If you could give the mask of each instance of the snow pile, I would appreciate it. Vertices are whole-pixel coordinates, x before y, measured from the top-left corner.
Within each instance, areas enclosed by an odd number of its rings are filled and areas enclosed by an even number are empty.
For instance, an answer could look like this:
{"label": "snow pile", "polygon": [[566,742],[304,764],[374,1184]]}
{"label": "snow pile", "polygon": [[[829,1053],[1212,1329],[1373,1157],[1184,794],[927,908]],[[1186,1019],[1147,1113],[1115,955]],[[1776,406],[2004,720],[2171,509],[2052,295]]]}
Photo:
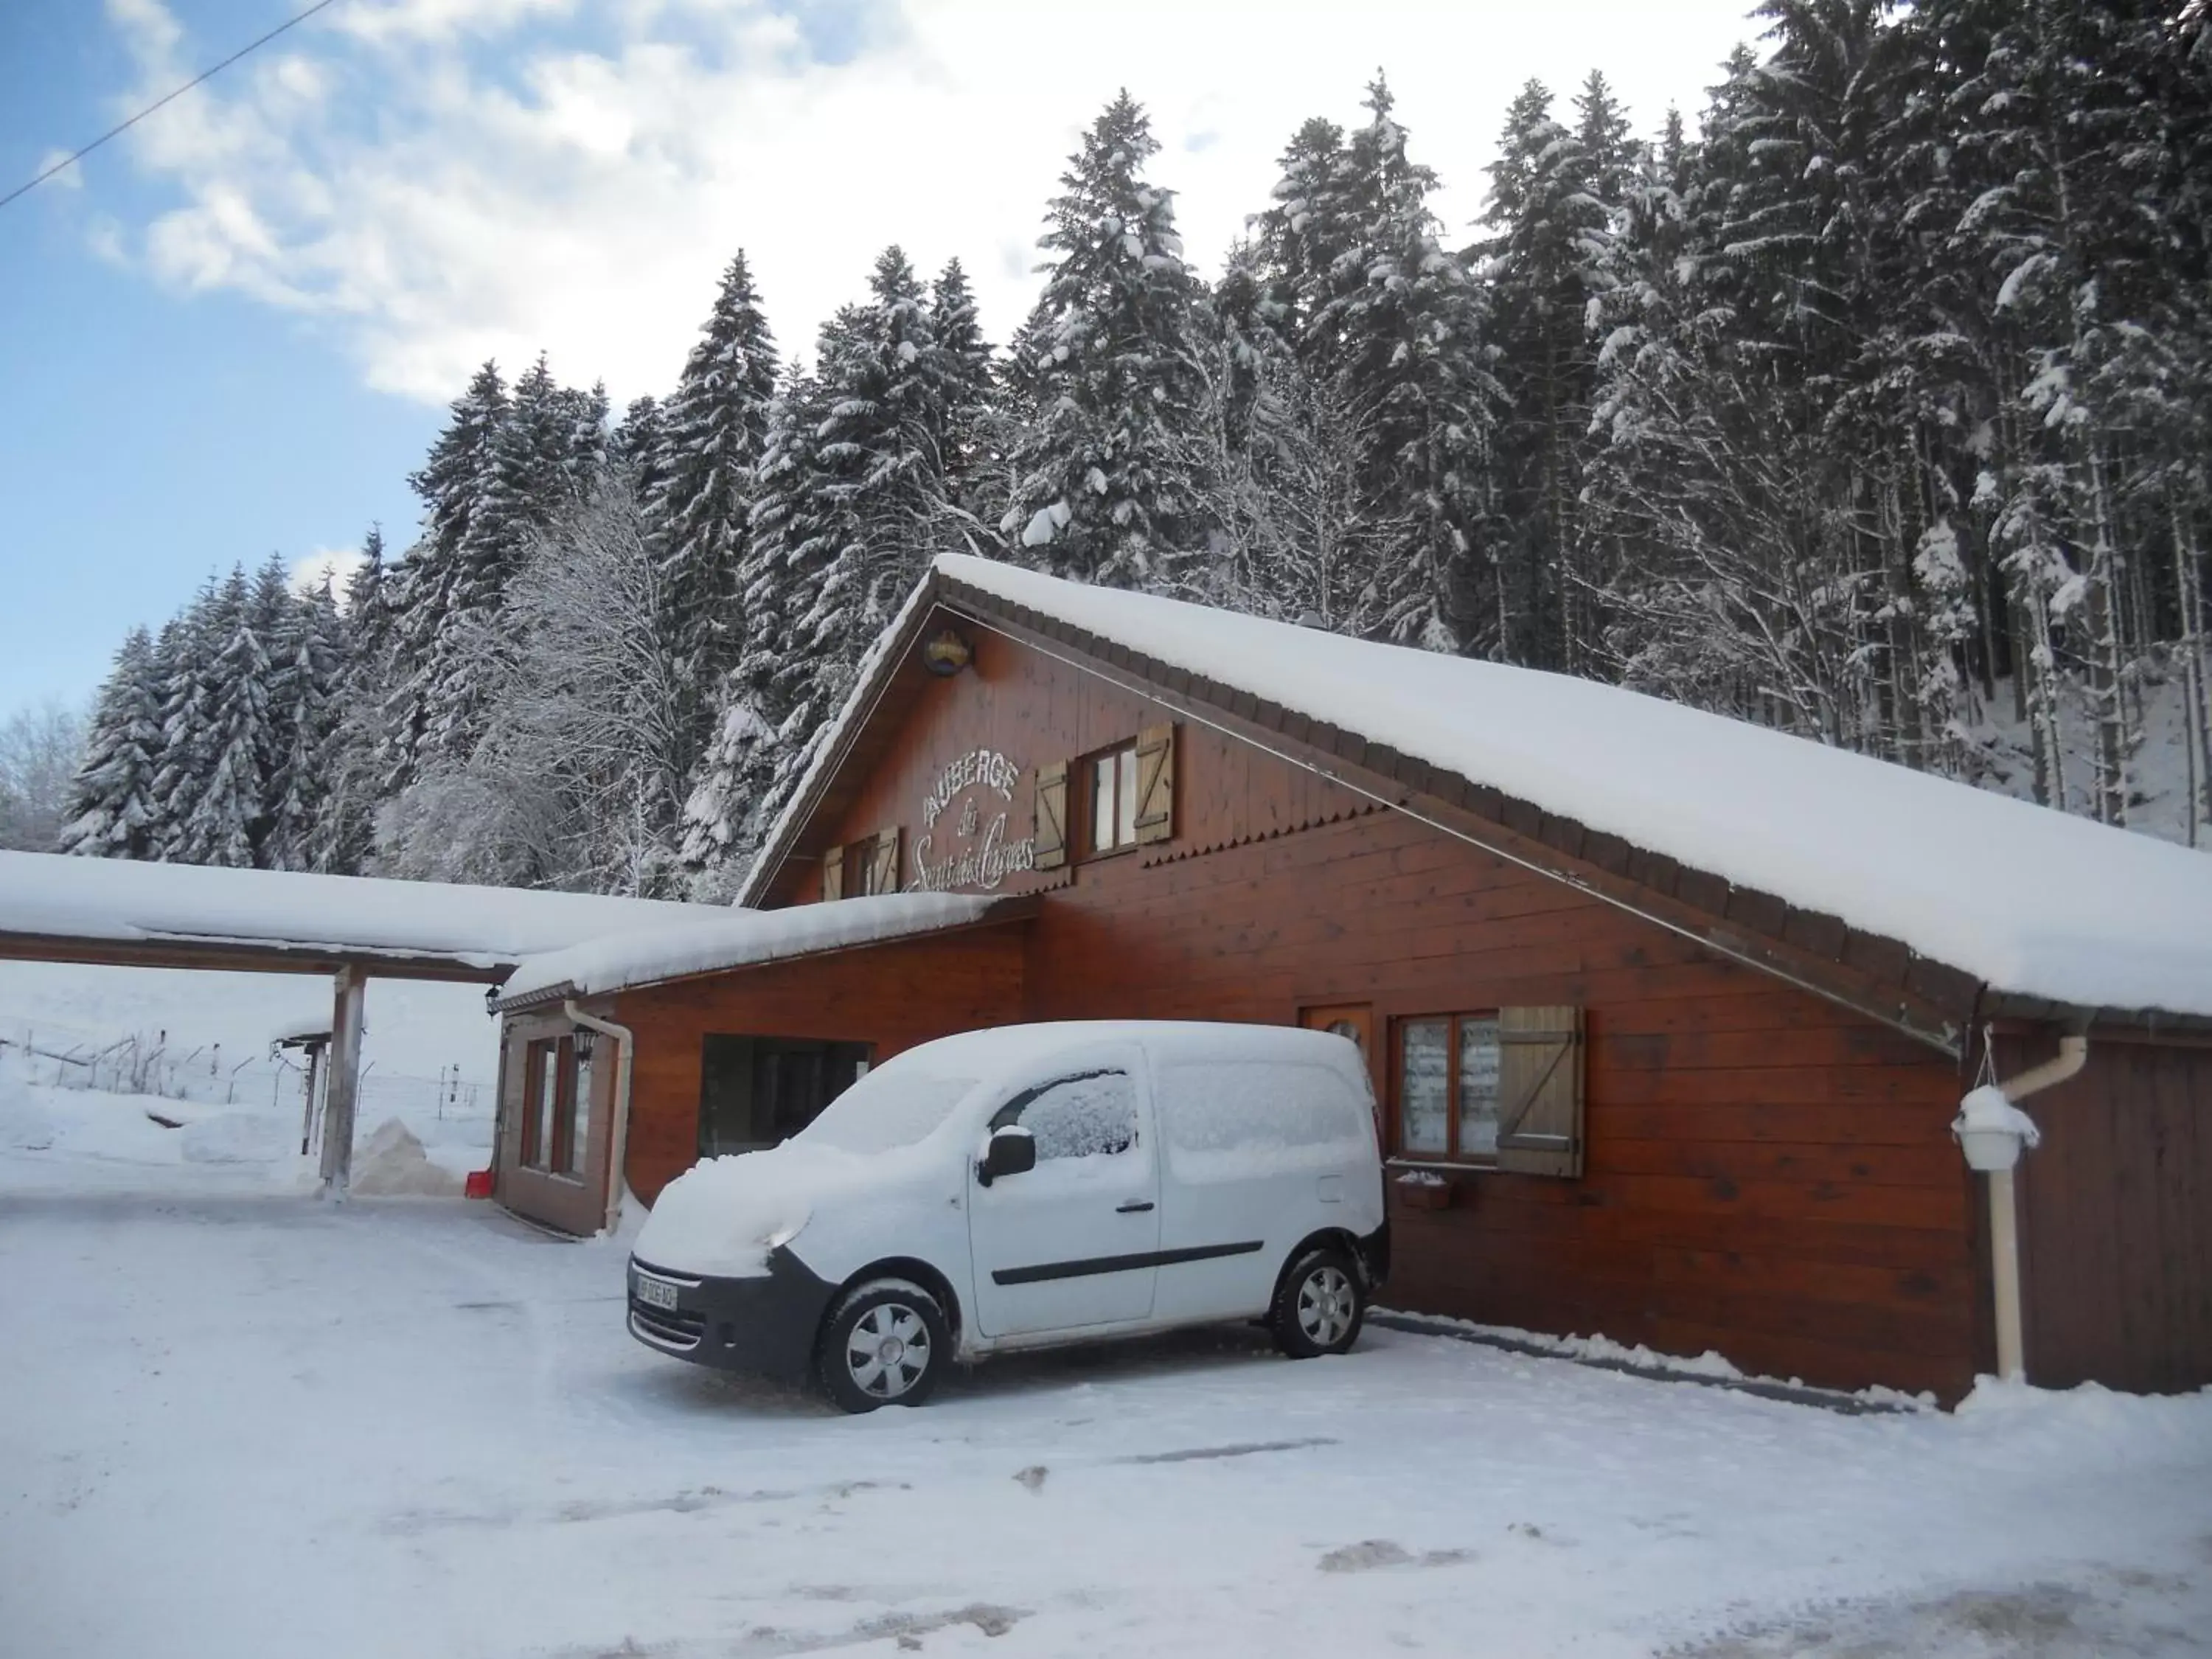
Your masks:
{"label": "snow pile", "polygon": [[715,921],[727,914],[722,907],[586,895],[0,851],[0,933],[122,941],[187,940],[328,948],[365,956],[435,957],[487,969],[625,929]]}
{"label": "snow pile", "polygon": [[187,1163],[234,1164],[273,1164],[288,1155],[297,1156],[296,1121],[289,1126],[268,1112],[224,1112],[187,1122],[177,1132],[179,1155]]}
{"label": "snow pile", "polygon": [[2040,1132],[2033,1119],[2009,1099],[1997,1085],[1992,1084],[1978,1086],[1966,1096],[1951,1127],[1954,1137],[1977,1133],[2000,1132],[2017,1137],[2030,1150],[2040,1145]]}
{"label": "snow pile", "polygon": [[386,1119],[365,1142],[356,1142],[350,1180],[351,1192],[367,1196],[459,1196],[462,1182],[428,1158],[422,1142],[398,1119]]}
{"label": "snow pile", "polygon": [[1377,743],[1703,871],[1895,940],[2005,991],[2084,1006],[2212,1015],[2212,858],[1944,779],[1600,683],[1354,639],[1146,594],[1072,584],[995,562],[947,554],[935,562],[939,575]]}
{"label": "snow pile", "polygon": [[592,940],[526,959],[500,991],[502,1001],[520,1001],[557,990],[585,996],[690,975],[725,970],[792,957],[913,936],[981,921],[998,900],[991,896],[912,893],[879,895],[773,911],[717,908],[708,922],[688,916],[678,926],[656,925]]}

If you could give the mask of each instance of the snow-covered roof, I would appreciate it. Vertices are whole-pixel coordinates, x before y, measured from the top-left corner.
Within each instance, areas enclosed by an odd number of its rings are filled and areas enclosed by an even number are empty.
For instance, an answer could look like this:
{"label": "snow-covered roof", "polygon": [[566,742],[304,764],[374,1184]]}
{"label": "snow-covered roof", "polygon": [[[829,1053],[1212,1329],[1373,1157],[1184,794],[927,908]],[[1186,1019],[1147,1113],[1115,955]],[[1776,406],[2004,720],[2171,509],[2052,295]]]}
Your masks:
{"label": "snow-covered roof", "polygon": [[410,963],[445,963],[491,975],[527,957],[616,932],[649,927],[672,931],[714,922],[728,915],[725,907],[586,895],[9,852],[0,854],[0,939],[220,947],[236,951]]}
{"label": "snow-covered roof", "polygon": [[726,908],[708,926],[655,926],[599,938],[525,960],[500,992],[500,1005],[507,1007],[556,994],[582,996],[852,946],[884,942],[979,922],[1007,900],[992,896],[911,893],[878,895],[770,911]]}
{"label": "snow-covered roof", "polygon": [[[1699,871],[1906,945],[2002,993],[2080,1006],[2212,1016],[2212,857],[1954,781],[1601,683],[1369,641],[1145,594],[1072,584],[1004,563],[947,554],[923,589],[957,606],[964,588],[1347,732]],[[847,732],[822,744],[817,768],[835,766]],[[871,706],[861,686],[841,718],[853,723]]]}

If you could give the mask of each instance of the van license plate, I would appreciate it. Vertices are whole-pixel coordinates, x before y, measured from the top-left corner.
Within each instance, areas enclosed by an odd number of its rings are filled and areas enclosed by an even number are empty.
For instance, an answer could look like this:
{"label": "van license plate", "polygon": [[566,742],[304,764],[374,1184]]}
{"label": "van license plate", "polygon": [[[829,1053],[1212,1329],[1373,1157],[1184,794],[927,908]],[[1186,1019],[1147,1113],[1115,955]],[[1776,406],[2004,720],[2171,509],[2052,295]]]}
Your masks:
{"label": "van license plate", "polygon": [[671,1311],[676,1310],[678,1304],[678,1286],[640,1274],[636,1280],[636,1293],[638,1300],[647,1305]]}

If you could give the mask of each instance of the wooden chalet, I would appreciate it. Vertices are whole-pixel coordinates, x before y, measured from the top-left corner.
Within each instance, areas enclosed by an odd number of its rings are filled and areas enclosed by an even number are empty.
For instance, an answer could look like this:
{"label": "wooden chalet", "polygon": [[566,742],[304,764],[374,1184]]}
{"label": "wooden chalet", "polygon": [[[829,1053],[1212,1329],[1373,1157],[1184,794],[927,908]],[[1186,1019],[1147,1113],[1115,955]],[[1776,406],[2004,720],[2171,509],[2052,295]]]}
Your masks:
{"label": "wooden chalet", "polygon": [[[718,942],[544,958],[507,984],[498,1193],[515,1211],[577,1232],[599,1226],[612,1163],[646,1201],[698,1158],[769,1144],[794,1131],[864,1066],[935,1036],[1021,1019],[1170,1017],[1310,1024],[1351,1036],[1370,1063],[1384,1148],[1394,1178],[1391,1307],[1543,1333],[1595,1334],[1838,1389],[1883,1384],[1955,1401],[1996,1364],[1990,1183],[1968,1170],[1951,1127],[1966,1090],[2046,1059],[2067,1034],[2088,1037],[2087,1066],[2027,1104],[2044,1136],[2018,1172],[2020,1315],[2029,1379],[2165,1391],[2212,1383],[2212,860],[1952,784],[1607,688],[1080,587],[975,560],[943,559],[884,638]],[[1916,843],[1972,836],[1898,895],[1883,877]],[[2073,873],[2104,888],[2051,909]],[[1495,758],[1452,734],[1496,729]],[[1392,699],[1421,699],[1422,720],[1399,720]]]}

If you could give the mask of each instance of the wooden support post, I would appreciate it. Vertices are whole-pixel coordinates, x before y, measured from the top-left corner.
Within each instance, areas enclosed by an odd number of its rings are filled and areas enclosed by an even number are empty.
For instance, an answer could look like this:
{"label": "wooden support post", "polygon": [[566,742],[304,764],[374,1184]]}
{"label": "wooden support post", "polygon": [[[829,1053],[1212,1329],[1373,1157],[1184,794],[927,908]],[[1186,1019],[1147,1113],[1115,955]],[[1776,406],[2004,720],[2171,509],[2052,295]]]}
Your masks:
{"label": "wooden support post", "polygon": [[365,970],[356,963],[341,968],[335,979],[332,1032],[330,1047],[321,1164],[321,1195],[342,1203],[349,1188],[350,1163],[360,1067],[360,1043],[366,979]]}
{"label": "wooden support post", "polygon": [[320,1066],[324,1047],[321,1042],[307,1044],[307,1067],[304,1089],[304,1100],[301,1155],[305,1158],[310,1149],[317,1104],[317,1090],[321,1073]]}

